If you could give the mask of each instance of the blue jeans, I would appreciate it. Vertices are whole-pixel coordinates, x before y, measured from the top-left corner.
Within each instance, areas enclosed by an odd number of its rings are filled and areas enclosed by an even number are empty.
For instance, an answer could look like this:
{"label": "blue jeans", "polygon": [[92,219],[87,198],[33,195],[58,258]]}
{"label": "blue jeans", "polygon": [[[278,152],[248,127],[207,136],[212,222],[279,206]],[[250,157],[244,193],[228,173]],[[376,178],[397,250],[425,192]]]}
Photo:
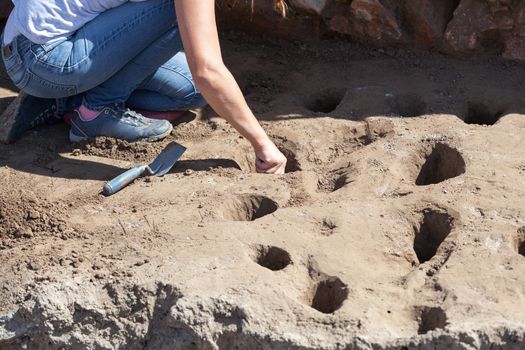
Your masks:
{"label": "blue jeans", "polygon": [[23,36],[19,35],[10,46],[11,55],[2,55],[8,74],[16,86],[24,92],[37,97],[57,99],[59,114],[76,108],[82,102],[87,107],[93,110],[101,110],[104,106],[116,103],[123,103],[132,108],[156,111],[167,111],[184,110],[204,106],[206,102],[196,87],[191,75],[183,49],[177,23],[173,0],[151,0],[143,2],[129,2],[103,13],[66,39],[42,45],[33,43]]}

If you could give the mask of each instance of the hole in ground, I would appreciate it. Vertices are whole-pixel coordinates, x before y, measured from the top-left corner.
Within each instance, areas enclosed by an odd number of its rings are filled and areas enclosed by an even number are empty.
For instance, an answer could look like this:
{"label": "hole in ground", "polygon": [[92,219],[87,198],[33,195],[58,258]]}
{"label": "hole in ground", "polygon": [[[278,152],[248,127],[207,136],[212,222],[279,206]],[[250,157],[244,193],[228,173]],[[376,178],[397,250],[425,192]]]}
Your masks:
{"label": "hole in ground", "polygon": [[346,175],[334,176],[328,176],[324,178],[320,178],[318,181],[318,189],[322,192],[334,192],[344,187],[348,184],[352,182],[349,178],[348,175],[344,174]]}
{"label": "hole in ground", "polygon": [[442,329],[446,326],[447,322],[447,318],[446,314],[442,308],[436,307],[424,307],[420,312],[419,319],[419,323],[418,334],[425,334],[431,331],[438,329]]}
{"label": "hole in ground", "polygon": [[285,169],[285,173],[295,172],[303,170],[301,168],[300,162],[297,159],[295,152],[285,148],[279,148],[279,149],[283,155],[287,158],[287,161]]}
{"label": "hole in ground", "polygon": [[342,282],[338,277],[328,277],[320,281],[314,286],[310,304],[312,308],[322,313],[329,314],[333,313],[341,307],[348,296],[348,290],[347,285]]}
{"label": "hole in ground", "polygon": [[234,221],[253,221],[275,212],[278,208],[278,204],[268,197],[256,195],[243,195],[224,204],[223,217],[224,219]]}
{"label": "hole in ground", "polygon": [[415,237],[413,247],[420,264],[427,262],[434,257],[438,249],[442,243],[450,233],[452,229],[454,220],[449,214],[443,211],[428,208],[422,211],[422,218],[419,227],[415,227]]}
{"label": "hole in ground", "polygon": [[466,124],[489,125],[493,125],[504,115],[504,111],[496,106],[490,106],[482,102],[469,102],[468,104],[466,116],[464,120]]}
{"label": "hole in ground", "polygon": [[174,168],[173,172],[179,173],[184,172],[189,169],[195,171],[206,171],[217,168],[230,169],[242,170],[240,165],[234,160],[230,159],[201,159],[197,160],[179,160],[176,164]]}
{"label": "hole in ground", "polygon": [[437,143],[432,149],[430,153],[425,158],[425,162],[422,166],[416,181],[416,185],[421,186],[439,183],[448,179],[453,178],[465,173],[466,169],[466,164],[461,154],[455,149],[443,143]]}
{"label": "hole in ground", "polygon": [[281,152],[287,159],[287,163],[285,169],[285,173],[297,172],[302,170],[301,164],[297,158],[297,145],[292,141],[282,138],[275,137],[275,141],[276,145]]}
{"label": "hole in ground", "polygon": [[357,173],[356,169],[350,164],[347,167],[331,171],[326,175],[318,179],[318,190],[322,192],[334,192],[342,188],[355,181]]}
{"label": "hole in ground", "polygon": [[268,269],[273,271],[277,271],[281,270],[285,268],[292,263],[291,257],[289,253],[283,249],[278,247],[272,246],[265,246],[261,245],[257,247],[256,254],[256,263]]}
{"label": "hole in ground", "polygon": [[313,112],[320,113],[328,113],[332,112],[337,109],[344,97],[346,93],[346,89],[342,88],[329,88],[311,96],[305,104],[305,107],[309,110]]}

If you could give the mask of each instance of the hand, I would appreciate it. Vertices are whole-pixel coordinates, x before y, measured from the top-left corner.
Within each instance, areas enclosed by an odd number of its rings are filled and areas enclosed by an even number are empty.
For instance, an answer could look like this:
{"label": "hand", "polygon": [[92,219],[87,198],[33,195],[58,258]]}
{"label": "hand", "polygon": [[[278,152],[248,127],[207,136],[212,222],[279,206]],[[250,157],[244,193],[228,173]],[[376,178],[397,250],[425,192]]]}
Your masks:
{"label": "hand", "polygon": [[275,174],[284,174],[287,161],[286,157],[282,154],[272,141],[269,140],[261,146],[255,148],[256,160],[256,170],[258,173]]}

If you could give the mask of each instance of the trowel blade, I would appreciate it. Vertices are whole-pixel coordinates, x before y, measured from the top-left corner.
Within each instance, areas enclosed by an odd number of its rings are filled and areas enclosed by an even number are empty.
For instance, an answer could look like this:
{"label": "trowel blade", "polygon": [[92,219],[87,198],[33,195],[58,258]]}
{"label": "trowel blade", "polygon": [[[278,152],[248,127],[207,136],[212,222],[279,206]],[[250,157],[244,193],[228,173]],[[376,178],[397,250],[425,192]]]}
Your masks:
{"label": "trowel blade", "polygon": [[158,176],[162,176],[169,172],[173,166],[180,158],[186,150],[186,148],[176,142],[172,142],[167,145],[157,157],[149,166],[153,175]]}

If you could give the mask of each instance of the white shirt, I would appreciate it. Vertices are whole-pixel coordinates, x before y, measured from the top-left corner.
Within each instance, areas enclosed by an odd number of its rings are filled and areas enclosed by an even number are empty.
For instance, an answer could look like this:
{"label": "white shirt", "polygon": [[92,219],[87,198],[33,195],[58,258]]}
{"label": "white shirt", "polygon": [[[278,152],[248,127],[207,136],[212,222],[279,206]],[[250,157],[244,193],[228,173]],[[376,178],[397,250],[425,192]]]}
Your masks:
{"label": "white shirt", "polygon": [[14,8],[10,14],[4,32],[4,44],[9,44],[18,35],[22,34],[36,44],[44,44],[67,37],[82,27],[101,13],[109,9],[119,6],[128,1],[147,1],[145,0],[11,0],[14,4]]}

